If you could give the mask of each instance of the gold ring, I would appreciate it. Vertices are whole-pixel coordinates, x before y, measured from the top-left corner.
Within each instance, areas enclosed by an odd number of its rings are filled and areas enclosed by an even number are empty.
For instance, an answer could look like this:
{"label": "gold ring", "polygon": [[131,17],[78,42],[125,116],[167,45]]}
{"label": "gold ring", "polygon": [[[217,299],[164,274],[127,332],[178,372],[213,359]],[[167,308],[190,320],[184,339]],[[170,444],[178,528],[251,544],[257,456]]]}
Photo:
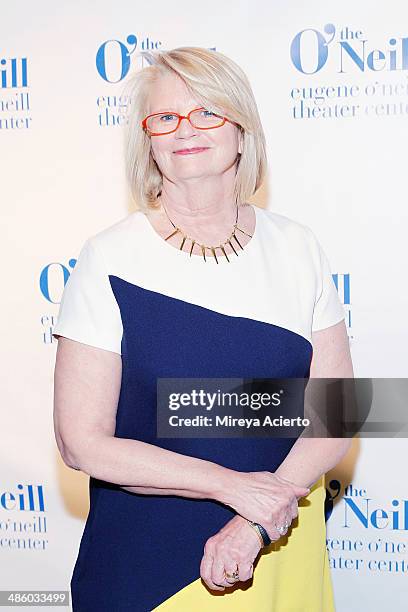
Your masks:
{"label": "gold ring", "polygon": [[231,579],[235,581],[239,581],[239,572],[238,565],[237,563],[236,570],[231,574],[229,573],[224,570],[224,574],[226,579]]}

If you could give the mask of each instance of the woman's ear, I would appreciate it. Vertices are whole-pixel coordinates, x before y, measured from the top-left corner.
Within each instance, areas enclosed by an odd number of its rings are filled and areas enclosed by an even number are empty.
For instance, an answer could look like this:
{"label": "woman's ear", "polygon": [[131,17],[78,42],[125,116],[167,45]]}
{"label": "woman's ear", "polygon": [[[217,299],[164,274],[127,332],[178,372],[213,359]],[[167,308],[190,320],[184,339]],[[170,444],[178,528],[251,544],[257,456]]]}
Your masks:
{"label": "woman's ear", "polygon": [[243,146],[243,137],[244,133],[242,129],[240,129],[239,136],[238,153],[241,154],[242,154]]}

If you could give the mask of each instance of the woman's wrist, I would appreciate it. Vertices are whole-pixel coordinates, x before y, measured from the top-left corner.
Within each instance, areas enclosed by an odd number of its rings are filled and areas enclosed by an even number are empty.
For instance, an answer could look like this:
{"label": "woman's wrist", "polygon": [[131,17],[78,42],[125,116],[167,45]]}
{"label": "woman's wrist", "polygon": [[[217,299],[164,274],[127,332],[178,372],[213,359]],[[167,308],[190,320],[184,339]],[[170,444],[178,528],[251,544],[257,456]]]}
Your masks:
{"label": "woman's wrist", "polygon": [[208,481],[209,489],[209,497],[219,502],[229,506],[233,506],[233,502],[236,478],[239,472],[214,463],[211,470]]}
{"label": "woman's wrist", "polygon": [[295,485],[303,487],[311,488],[318,478],[314,478],[309,474],[302,474],[301,472],[291,469],[286,468],[285,464],[281,464],[275,472],[276,475],[280,477],[289,481]]}
{"label": "woman's wrist", "polygon": [[267,536],[269,541],[265,540],[263,535],[261,529],[264,529],[257,523],[255,523],[249,520],[245,519],[248,525],[249,526],[250,526],[254,533],[256,533],[259,542],[262,548],[267,545],[271,542],[269,538],[269,536]]}

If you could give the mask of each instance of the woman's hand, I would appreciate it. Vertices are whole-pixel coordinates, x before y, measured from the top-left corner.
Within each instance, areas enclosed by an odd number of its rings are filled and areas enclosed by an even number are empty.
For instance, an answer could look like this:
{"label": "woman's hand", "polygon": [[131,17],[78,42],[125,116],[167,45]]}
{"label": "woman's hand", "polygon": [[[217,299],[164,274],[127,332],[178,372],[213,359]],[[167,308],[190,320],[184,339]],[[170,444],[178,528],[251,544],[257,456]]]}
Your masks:
{"label": "woman's hand", "polygon": [[210,589],[222,591],[229,587],[236,583],[226,581],[224,572],[232,574],[238,566],[240,583],[251,579],[253,572],[253,563],[262,546],[258,537],[254,530],[243,517],[237,515],[233,518],[216,534],[208,539],[204,548],[204,553],[200,567],[200,573],[203,580]]}
{"label": "woman's hand", "polygon": [[[298,514],[298,499],[310,493],[310,489],[296,484],[271,472],[266,471],[254,472],[243,472],[231,471],[228,482],[218,494],[217,499],[233,508],[240,516],[262,525],[266,530],[271,540],[275,540],[285,534],[292,521]],[[276,527],[284,527],[287,523],[287,528],[278,531]]]}

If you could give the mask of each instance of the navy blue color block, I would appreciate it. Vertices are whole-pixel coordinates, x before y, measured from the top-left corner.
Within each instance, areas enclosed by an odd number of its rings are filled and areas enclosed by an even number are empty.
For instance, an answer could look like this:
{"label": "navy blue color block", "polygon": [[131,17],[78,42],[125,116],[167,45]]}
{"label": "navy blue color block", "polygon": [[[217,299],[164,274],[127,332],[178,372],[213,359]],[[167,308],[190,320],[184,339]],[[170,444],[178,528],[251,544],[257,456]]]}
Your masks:
{"label": "navy blue color block", "polygon": [[[309,377],[312,349],[311,343],[301,335],[278,326],[246,318],[226,315],[134,285],[116,276],[109,275],[110,283],[119,306],[123,324],[122,352],[123,368],[115,436],[140,440],[177,452],[209,460],[239,471],[276,470],[289,452],[296,439],[156,439],[156,378],[161,377],[207,377],[268,378]],[[199,569],[205,542],[234,516],[234,511],[217,502],[197,500],[175,496],[154,496],[136,495],[125,491],[117,485],[90,478],[90,510],[71,584],[75,612],[149,611],[199,577]],[[114,590],[109,588],[110,582],[116,586]]]}

